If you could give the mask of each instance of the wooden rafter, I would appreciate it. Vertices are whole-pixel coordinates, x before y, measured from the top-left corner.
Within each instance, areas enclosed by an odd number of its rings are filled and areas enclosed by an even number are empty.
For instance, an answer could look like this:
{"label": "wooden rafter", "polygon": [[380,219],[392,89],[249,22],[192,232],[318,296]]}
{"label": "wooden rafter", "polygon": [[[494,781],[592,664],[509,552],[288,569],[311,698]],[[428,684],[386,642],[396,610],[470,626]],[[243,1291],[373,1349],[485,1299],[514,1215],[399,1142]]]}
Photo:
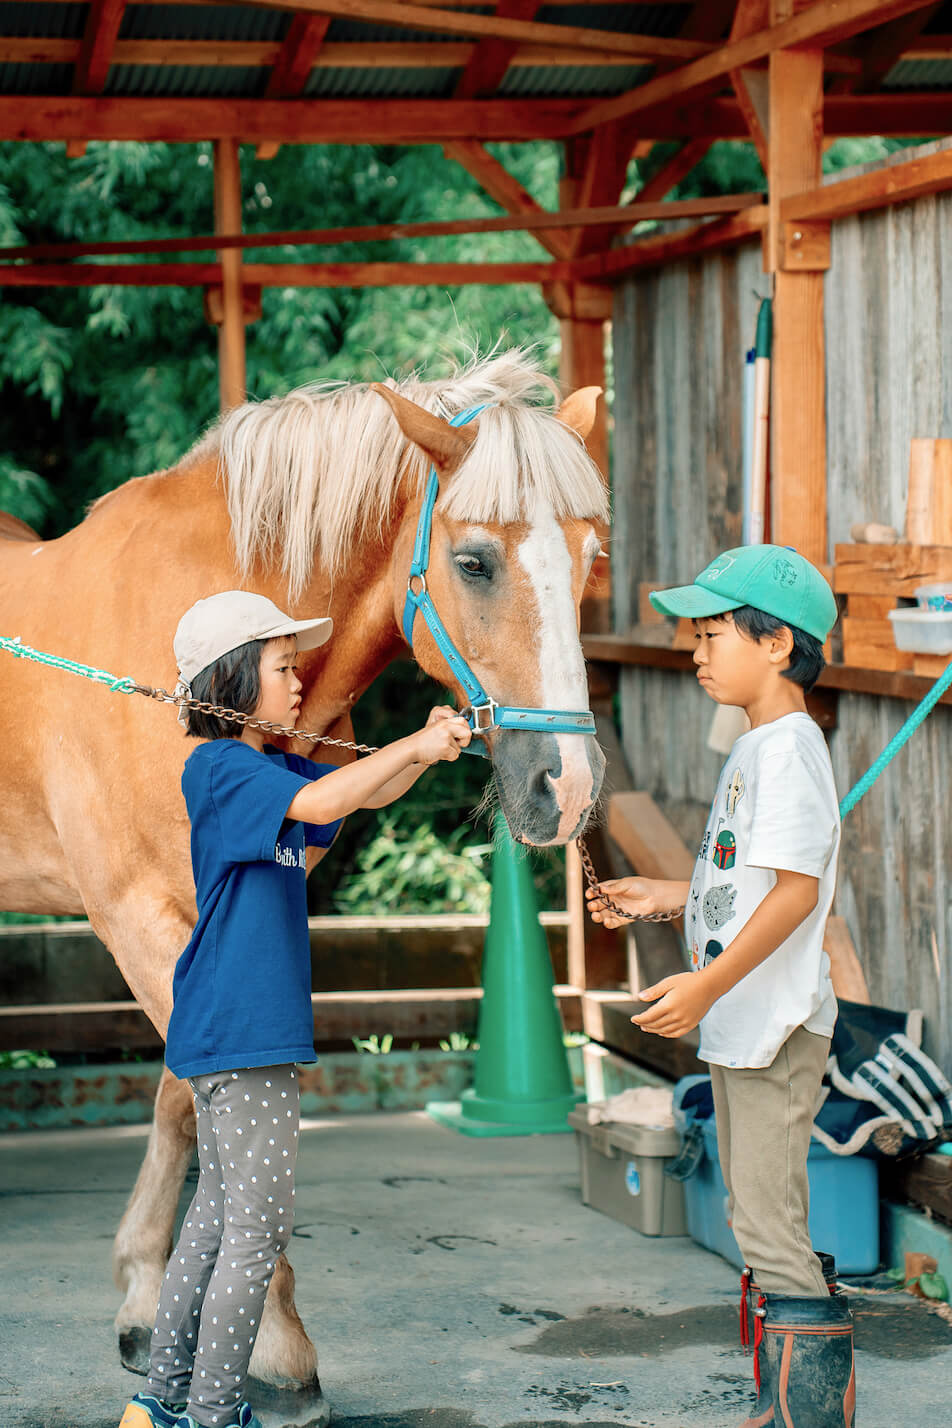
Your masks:
{"label": "wooden rafter", "polygon": [[[499,161],[480,142],[463,139],[444,145],[444,154],[467,170],[496,203],[510,214],[527,216],[542,215],[545,211]],[[559,230],[536,231],[537,240],[556,258],[570,257],[572,245],[568,234]]]}
{"label": "wooden rafter", "polygon": [[[247,264],[241,269],[244,287],[281,287],[458,286],[476,284],[542,283],[571,277],[570,264],[555,261],[535,263],[442,263],[386,262]],[[85,287],[103,284],[118,286],[154,286],[217,287],[222,285],[222,266],[216,263],[66,265],[44,264],[0,267],[0,287]]]}
{"label": "wooden rafter", "polygon": [[660,199],[685,178],[704,156],[710,147],[710,142],[707,138],[686,140],[678,150],[647,182],[637,194],[632,206],[637,207],[644,203]]}
{"label": "wooden rafter", "polygon": [[[457,98],[488,97],[495,93],[516,53],[518,47],[516,42],[492,38],[479,41],[467,63],[454,92]],[[496,11],[498,17],[529,21],[533,20],[543,0],[499,0]]]}
{"label": "wooden rafter", "polygon": [[[568,26],[477,14],[461,13],[394,0],[252,0],[257,5],[276,10],[331,15],[357,21],[388,24],[429,33],[445,33],[479,38],[488,37],[515,42],[562,45],[630,56],[634,60],[650,62],[657,59],[687,60],[708,54],[714,47],[705,43]],[[211,0],[215,4],[231,3],[231,0]]]}
{"label": "wooden rafter", "polygon": [[924,157],[914,158],[831,184],[794,194],[780,202],[780,217],[782,222],[809,221],[827,221],[898,202],[905,202],[921,196],[952,189],[952,149],[941,149]]}
{"label": "wooden rafter", "polygon": [[760,235],[764,231],[767,221],[767,205],[759,204],[734,215],[700,224],[675,233],[655,234],[608,252],[594,254],[573,263],[573,273],[576,279],[597,282],[615,281],[630,271],[653,268],[688,257],[740,244]]}
{"label": "wooden rafter", "polygon": [[[762,67],[740,67],[730,70],[730,80],[765,174],[768,162],[768,98],[766,69]],[[738,0],[730,36],[732,41],[764,29],[769,22],[768,0]]]}
{"label": "wooden rafter", "polygon": [[669,104],[690,95],[696,95],[720,84],[731,71],[754,64],[780,50],[806,46],[821,49],[875,26],[924,8],[924,0],[817,0],[813,4],[779,23],[718,48],[711,54],[682,66],[618,97],[588,106],[577,122],[576,132],[582,132],[607,122]]}
{"label": "wooden rafter", "polygon": [[[575,174],[570,176],[576,181],[565,193],[571,193],[572,206],[582,210],[616,203],[624,187],[632,144],[626,125],[610,123],[596,129],[584,146],[577,145],[567,151],[567,162],[570,166],[582,158]],[[576,233],[573,245],[573,256],[581,256],[610,244],[612,234],[590,225]]]}
{"label": "wooden rafter", "polygon": [[404,224],[361,225],[312,230],[292,230],[264,233],[219,232],[177,238],[15,246],[0,249],[0,260],[58,260],[102,256],[166,255],[217,249],[221,251],[296,246],[332,246],[340,244],[494,232],[537,231],[597,225],[622,228],[637,220],[663,217],[688,218],[738,212],[760,204],[763,196],[755,193],[715,196],[662,203],[640,201],[620,207],[550,212],[533,203],[533,211],[524,214],[500,217],[432,221]]}
{"label": "wooden rafter", "polygon": [[330,24],[330,18],[325,15],[294,15],[273,66],[264,95],[266,99],[295,97],[303,92]]}
{"label": "wooden rafter", "polygon": [[[471,139],[483,142],[566,138],[576,131],[583,108],[577,100],[500,99],[481,101],[382,99],[369,101],[300,99],[289,102],[219,98],[178,100],[101,97],[0,95],[0,140],[69,141],[82,134],[88,140],[194,142],[231,136],[245,143],[377,143],[410,144]],[[941,136],[952,132],[952,92],[930,92],[827,96],[824,109],[825,136]],[[654,109],[639,116],[638,127],[643,140],[688,136],[724,139],[748,138],[748,129],[735,99],[716,96],[697,102]]]}
{"label": "wooden rafter", "polygon": [[835,80],[831,91],[835,93],[871,92],[877,89],[893,66],[919,38],[924,27],[942,7],[938,3],[898,19],[875,30],[862,40],[860,52],[856,57],[859,61],[858,71],[851,75],[845,75]]}
{"label": "wooden rafter", "polygon": [[76,61],[73,87],[74,93],[88,95],[99,94],[103,91],[126,5],[126,0],[90,0],[85,29]]}
{"label": "wooden rafter", "polygon": [[[224,68],[270,68],[278,65],[287,41],[258,40],[250,41],[156,39],[118,39],[113,48],[112,63],[118,65]],[[325,41],[314,57],[313,68],[408,69],[465,68],[482,41]],[[578,50],[566,45],[517,44],[508,63],[510,68],[612,67],[629,69],[633,59],[624,53]],[[82,38],[0,35],[0,63],[76,64],[82,47]],[[952,58],[952,35],[929,35],[912,44],[897,57],[904,60],[927,60]],[[858,75],[862,68],[862,59],[844,52],[826,51],[825,62],[828,72]]]}

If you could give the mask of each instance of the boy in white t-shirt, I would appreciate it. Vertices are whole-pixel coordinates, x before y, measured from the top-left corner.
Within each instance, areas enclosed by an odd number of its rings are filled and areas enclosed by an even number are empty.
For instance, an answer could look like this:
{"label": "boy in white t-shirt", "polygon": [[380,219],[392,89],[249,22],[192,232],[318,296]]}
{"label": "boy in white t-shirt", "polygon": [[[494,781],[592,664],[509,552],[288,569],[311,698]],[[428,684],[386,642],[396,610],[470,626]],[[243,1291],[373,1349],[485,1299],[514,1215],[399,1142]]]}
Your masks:
{"label": "boy in white t-shirt", "polygon": [[721,774],[691,884],[634,877],[603,882],[588,893],[591,916],[611,928],[624,920],[598,899],[602,892],[629,918],[684,909],[685,938],[692,968],[639,992],[653,1007],[631,1019],[646,1031],[677,1038],[700,1024],[700,1058],[710,1063],[721,1167],[728,1190],[732,1227],[757,1294],[755,1345],[763,1338],[766,1373],[755,1358],[759,1404],[743,1428],[806,1422],[813,1428],[854,1424],[852,1318],[845,1297],[831,1294],[809,1237],[807,1162],[811,1131],[837,1010],[822,940],[834,893],[840,822],[830,759],[823,735],[806,711],[805,697],[825,665],[821,647],[836,619],[835,599],[821,573],[794,550],[762,544],[724,552],[688,586],[650,594],[655,609],[695,621],[697,680],[716,702],[745,709],[751,728],[736,741]]}

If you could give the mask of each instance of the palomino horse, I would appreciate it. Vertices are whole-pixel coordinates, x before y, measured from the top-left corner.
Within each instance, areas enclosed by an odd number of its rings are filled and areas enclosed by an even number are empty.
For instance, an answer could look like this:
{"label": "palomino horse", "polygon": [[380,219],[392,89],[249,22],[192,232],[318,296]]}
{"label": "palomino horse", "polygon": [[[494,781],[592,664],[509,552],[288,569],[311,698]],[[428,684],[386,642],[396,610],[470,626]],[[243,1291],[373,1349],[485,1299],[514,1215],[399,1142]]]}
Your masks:
{"label": "palomino horse", "polygon": [[[577,624],[580,598],[599,545],[594,524],[607,518],[605,487],[583,444],[593,420],[597,388],[574,393],[557,412],[547,404],[556,391],[525,353],[503,351],[441,382],[307,388],[230,411],[173,469],[128,482],[97,502],[80,526],[45,544],[18,522],[0,523],[0,632],[42,649],[170,689],[175,680],[171,638],[180,614],[198,598],[239,585],[256,589],[299,617],[330,614],[336,629],[330,644],[301,656],[301,728],[352,739],[350,712],[361,693],[403,646],[401,622],[423,485],[431,462],[442,481],[432,527],[427,588],[454,643],[487,692],[500,704],[581,711],[589,702]],[[0,654],[8,737],[0,746],[0,907],[28,912],[86,914],[157,1030],[164,1034],[171,1009],[172,972],[196,916],[186,813],[178,782],[190,745],[168,709]],[[190,1089],[166,1073],[160,1085],[148,1150],[116,1240],[114,1266],[125,1299],[116,1321],[124,1363],[143,1370],[177,1205],[194,1138]],[[535,845],[565,843],[581,830],[600,790],[604,760],[592,735],[496,730],[487,737],[498,793],[514,836]],[[312,1346],[294,1309],[292,1272],[283,1258],[271,1287],[251,1369],[259,1380],[297,1389],[294,1422],[325,1422]],[[466,702],[423,619],[417,617],[412,636],[416,661]],[[483,403],[486,409],[467,426],[453,427],[450,418]]]}

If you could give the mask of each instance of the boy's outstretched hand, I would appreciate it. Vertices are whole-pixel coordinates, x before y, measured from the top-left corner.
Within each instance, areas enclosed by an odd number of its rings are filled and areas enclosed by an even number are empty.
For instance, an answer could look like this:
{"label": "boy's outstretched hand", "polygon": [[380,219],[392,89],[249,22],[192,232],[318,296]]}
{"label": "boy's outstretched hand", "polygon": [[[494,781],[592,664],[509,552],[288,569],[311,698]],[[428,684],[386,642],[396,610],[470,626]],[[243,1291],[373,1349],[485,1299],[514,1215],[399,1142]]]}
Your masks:
{"label": "boy's outstretched hand", "polygon": [[472,734],[468,721],[455,710],[447,706],[437,706],[430,710],[426,725],[416,736],[416,761],[428,765],[443,761],[455,761],[459,756],[461,749],[470,743]]}
{"label": "boy's outstretched hand", "polygon": [[636,918],[682,908],[688,892],[678,883],[633,876],[603,881],[586,889],[587,908],[593,920],[610,928],[622,926],[626,921],[604,905],[604,897],[608,897],[623,911]]}
{"label": "boy's outstretched hand", "polygon": [[716,998],[709,994],[704,974],[695,972],[686,972],[673,975],[648,988],[641,990],[638,995],[642,1000],[656,1003],[649,1010],[631,1017],[631,1021],[645,1031],[671,1038],[682,1036],[697,1026]]}

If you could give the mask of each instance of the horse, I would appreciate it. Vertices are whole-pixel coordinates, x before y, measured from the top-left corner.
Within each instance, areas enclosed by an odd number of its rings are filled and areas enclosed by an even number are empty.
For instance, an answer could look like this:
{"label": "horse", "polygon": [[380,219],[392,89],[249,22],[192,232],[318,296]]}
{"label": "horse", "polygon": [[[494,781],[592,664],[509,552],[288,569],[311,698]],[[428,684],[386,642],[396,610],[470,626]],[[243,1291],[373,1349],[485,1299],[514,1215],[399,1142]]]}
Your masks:
{"label": "horse", "polygon": [[[585,446],[599,388],[580,389],[556,408],[558,390],[529,353],[516,349],[475,359],[443,381],[315,384],[227,411],[173,468],[127,481],[93,503],[82,523],[47,543],[15,519],[0,522],[0,632],[39,649],[170,688],[176,679],[171,639],[180,615],[198,598],[238,586],[261,592],[297,618],[330,614],[336,631],[327,645],[299,656],[302,700],[299,728],[352,740],[352,712],[361,693],[406,645],[401,623],[417,522],[431,466],[440,479],[425,582],[447,632],[484,687],[498,703],[585,711],[588,703],[578,610],[608,513],[605,485]],[[19,659],[2,665],[8,735],[0,749],[0,907],[24,912],[84,915],[113,956],[137,1001],[163,1037],[171,1010],[173,969],[197,916],[180,773],[192,746],[167,708]],[[115,1320],[123,1363],[144,1373],[158,1293],[171,1247],[174,1217],[195,1137],[190,1087],[163,1072],[146,1154],[116,1237],[112,1264],[124,1299]],[[515,838],[534,845],[563,845],[582,829],[599,794],[605,762],[593,735],[494,728],[483,736],[502,807]],[[251,1368],[254,1378],[291,1391],[295,1423],[326,1423],[315,1350],[294,1308],[292,1271],[283,1256],[272,1281]],[[410,636],[416,663],[467,702],[425,620],[416,618]],[[463,426],[451,424],[476,406],[483,409]]]}

